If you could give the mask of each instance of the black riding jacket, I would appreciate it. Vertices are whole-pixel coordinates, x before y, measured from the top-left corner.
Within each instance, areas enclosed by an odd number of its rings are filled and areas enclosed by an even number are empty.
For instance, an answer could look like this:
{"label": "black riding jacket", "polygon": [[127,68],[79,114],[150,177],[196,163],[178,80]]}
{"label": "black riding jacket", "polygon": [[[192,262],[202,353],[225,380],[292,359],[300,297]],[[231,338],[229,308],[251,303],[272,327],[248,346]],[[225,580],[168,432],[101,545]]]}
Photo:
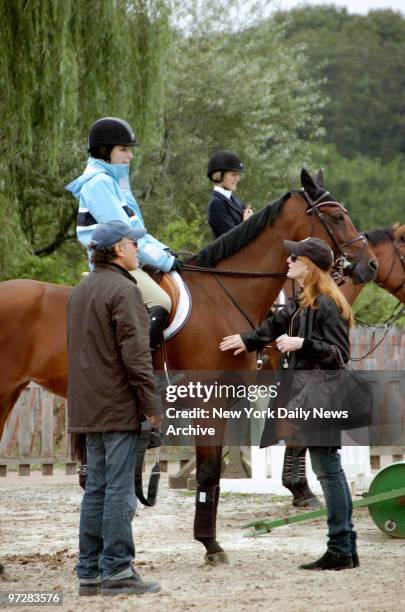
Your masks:
{"label": "black riding jacket", "polygon": [[208,205],[208,222],[211,227],[215,238],[217,238],[239,224],[243,222],[243,213],[245,206],[241,201],[232,194],[231,199],[229,199],[224,195],[218,191],[214,190]]}

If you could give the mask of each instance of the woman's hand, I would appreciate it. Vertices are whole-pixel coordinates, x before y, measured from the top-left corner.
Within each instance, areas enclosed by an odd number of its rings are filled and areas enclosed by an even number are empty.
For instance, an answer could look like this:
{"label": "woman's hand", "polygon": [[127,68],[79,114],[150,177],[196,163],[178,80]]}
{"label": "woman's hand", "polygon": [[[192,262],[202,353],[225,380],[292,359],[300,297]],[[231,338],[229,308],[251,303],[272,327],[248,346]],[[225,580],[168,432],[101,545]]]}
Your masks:
{"label": "woman's hand", "polygon": [[243,211],[242,215],[243,219],[243,221],[245,221],[250,218],[250,217],[253,213],[253,211],[250,205],[248,205]]}
{"label": "woman's hand", "polygon": [[234,350],[234,355],[237,355],[245,351],[246,351],[246,347],[240,335],[236,334],[230,336],[224,337],[219,347],[221,351]]}
{"label": "woman's hand", "polygon": [[295,351],[301,349],[305,338],[297,337],[291,337],[284,333],[283,335],[276,339],[277,348],[283,353]]}

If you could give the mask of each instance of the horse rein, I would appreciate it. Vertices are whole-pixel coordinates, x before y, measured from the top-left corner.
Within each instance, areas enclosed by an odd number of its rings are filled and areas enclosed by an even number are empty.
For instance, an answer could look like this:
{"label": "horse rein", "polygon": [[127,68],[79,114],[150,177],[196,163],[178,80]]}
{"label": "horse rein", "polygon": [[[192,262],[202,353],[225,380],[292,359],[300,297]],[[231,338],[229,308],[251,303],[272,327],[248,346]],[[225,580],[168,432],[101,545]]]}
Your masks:
{"label": "horse rein", "polygon": [[[356,317],[356,321],[361,325],[367,327],[372,328],[373,332],[372,337],[372,344],[374,341],[375,333],[378,328],[384,330],[382,338],[369,349],[363,356],[349,359],[354,362],[362,361],[375,351],[382,343],[385,339],[391,326],[402,317],[405,311],[405,306],[398,301],[389,317],[382,324],[371,324]],[[383,281],[376,283],[379,287],[386,288],[385,286],[393,270],[395,264],[396,256],[398,256],[404,272],[405,273],[405,259],[400,250],[401,246],[395,240],[390,237],[394,252],[394,256],[388,273]],[[401,284],[397,288],[390,292],[394,295],[396,295],[405,283],[405,275]]]}

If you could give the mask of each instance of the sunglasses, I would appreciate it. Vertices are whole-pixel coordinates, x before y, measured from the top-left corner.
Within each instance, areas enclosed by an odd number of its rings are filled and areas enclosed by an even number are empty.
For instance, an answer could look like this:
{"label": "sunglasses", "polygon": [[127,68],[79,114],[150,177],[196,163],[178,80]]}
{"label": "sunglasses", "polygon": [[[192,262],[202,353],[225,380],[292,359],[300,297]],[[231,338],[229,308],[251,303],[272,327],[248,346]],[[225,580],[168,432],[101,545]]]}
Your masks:
{"label": "sunglasses", "polygon": [[296,262],[298,259],[298,255],[294,254],[290,254],[291,263],[292,262]]}
{"label": "sunglasses", "polygon": [[139,246],[138,245],[138,240],[134,239],[127,238],[126,242],[134,244],[135,247]]}

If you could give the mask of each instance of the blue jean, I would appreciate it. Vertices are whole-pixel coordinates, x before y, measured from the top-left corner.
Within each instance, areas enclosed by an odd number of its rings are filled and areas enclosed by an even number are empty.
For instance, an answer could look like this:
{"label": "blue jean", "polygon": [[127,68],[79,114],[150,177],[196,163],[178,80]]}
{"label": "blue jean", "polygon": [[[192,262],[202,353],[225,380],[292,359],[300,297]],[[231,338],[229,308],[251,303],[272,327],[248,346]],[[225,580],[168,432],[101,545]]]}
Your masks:
{"label": "blue jean", "polygon": [[353,507],[350,490],[341,463],[341,459],[337,449],[321,447],[309,447],[312,467],[321,485],[325,499],[327,510],[328,538],[328,550],[338,555],[347,556],[357,553],[356,541],[357,537],[356,533],[353,529],[352,516]]}
{"label": "blue jean", "polygon": [[88,475],[81,507],[79,535],[79,561],[76,568],[79,579],[90,579],[99,577],[103,580],[130,567],[135,555],[135,549],[131,522],[134,516],[137,502],[134,487],[134,473],[139,434],[133,431],[94,433],[86,435]]}

